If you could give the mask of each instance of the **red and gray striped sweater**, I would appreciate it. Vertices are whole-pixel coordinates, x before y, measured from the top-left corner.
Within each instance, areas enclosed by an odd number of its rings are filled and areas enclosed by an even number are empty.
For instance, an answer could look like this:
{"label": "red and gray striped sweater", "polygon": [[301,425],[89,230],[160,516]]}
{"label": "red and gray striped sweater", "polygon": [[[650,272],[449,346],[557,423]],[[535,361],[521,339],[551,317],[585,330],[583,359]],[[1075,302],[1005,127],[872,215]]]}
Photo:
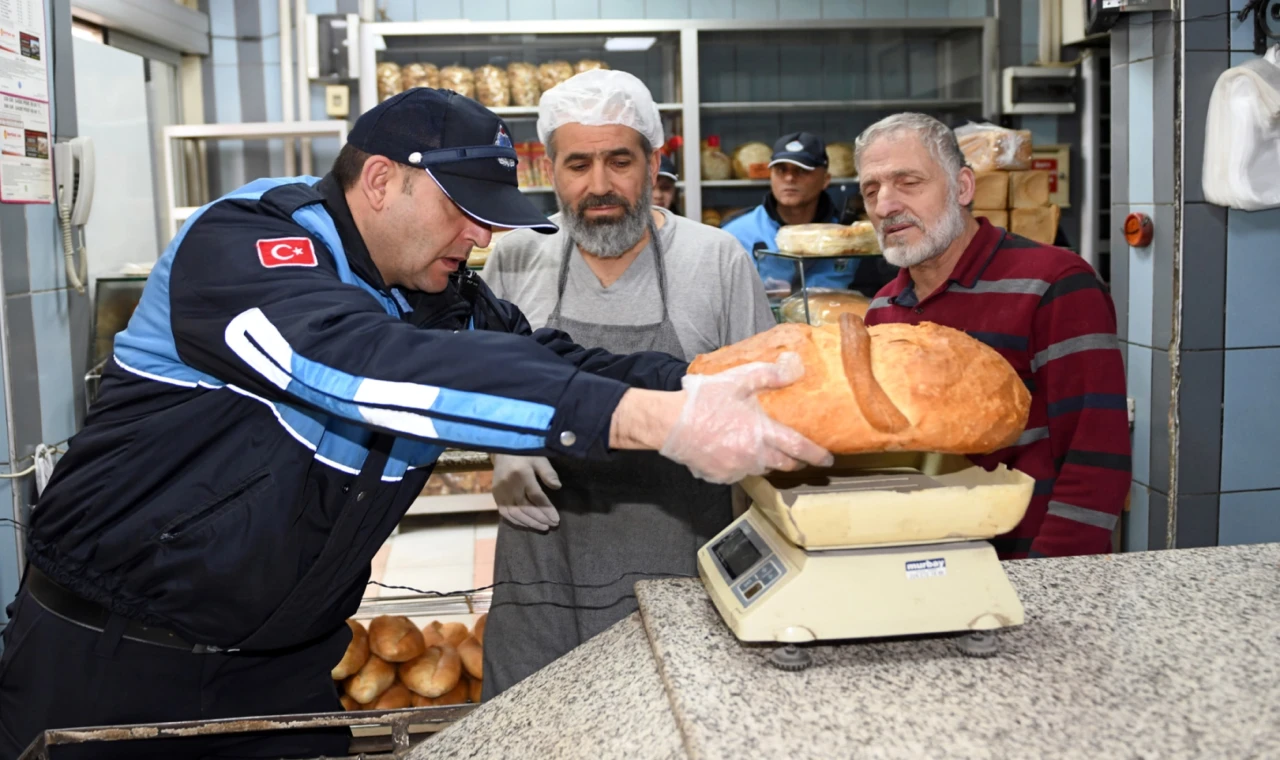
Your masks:
{"label": "red and gray striped sweater", "polygon": [[906,268],[876,295],[866,317],[867,324],[932,322],[960,329],[997,350],[1015,368],[1033,395],[1027,428],[1014,446],[973,460],[990,469],[1002,463],[1031,475],[1036,481],[1033,500],[1023,521],[1011,532],[993,541],[1002,558],[1090,554],[1110,552],[1112,534],[1131,485],[1131,448],[1127,415],[1125,370],[1118,344],[1114,304],[1093,269],[1076,254],[1023,239],[980,219],[980,229],[956,265],[946,285],[920,301]]}

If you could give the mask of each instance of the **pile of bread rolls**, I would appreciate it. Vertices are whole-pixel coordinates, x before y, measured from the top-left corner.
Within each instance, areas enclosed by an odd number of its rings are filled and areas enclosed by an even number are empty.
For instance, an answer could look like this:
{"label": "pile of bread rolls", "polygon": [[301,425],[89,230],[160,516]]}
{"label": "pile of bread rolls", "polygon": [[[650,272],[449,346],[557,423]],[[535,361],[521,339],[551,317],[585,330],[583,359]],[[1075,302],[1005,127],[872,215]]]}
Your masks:
{"label": "pile of bread rolls", "polygon": [[483,639],[487,615],[482,615],[470,631],[463,623],[434,621],[419,630],[408,617],[382,615],[371,620],[367,629],[358,621],[348,619],[353,638],[341,661],[333,669],[331,675],[340,685],[342,706],[349,711],[456,705],[468,702],[479,703],[482,689]]}

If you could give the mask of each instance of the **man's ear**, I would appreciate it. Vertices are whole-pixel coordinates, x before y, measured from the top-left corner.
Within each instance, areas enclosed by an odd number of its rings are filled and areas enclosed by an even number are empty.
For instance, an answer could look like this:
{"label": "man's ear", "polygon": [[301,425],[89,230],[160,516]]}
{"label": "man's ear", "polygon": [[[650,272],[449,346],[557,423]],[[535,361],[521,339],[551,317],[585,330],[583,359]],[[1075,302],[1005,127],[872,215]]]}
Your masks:
{"label": "man's ear", "polygon": [[825,176],[823,187],[824,190],[829,187],[832,179],[830,171],[827,169],[823,169]]}
{"label": "man's ear", "polygon": [[966,166],[961,169],[958,177],[959,187],[958,202],[963,207],[969,207],[973,201],[976,191],[976,177],[974,172],[970,167]]}
{"label": "man's ear", "polygon": [[392,186],[392,182],[396,180],[397,168],[391,160],[383,156],[374,155],[367,159],[362,169],[359,182],[360,191],[365,197],[370,207],[376,210],[381,210],[386,204],[389,190]]}
{"label": "man's ear", "polygon": [[656,149],[651,152],[649,164],[650,182],[652,186],[656,187],[661,164],[661,155],[659,150]]}

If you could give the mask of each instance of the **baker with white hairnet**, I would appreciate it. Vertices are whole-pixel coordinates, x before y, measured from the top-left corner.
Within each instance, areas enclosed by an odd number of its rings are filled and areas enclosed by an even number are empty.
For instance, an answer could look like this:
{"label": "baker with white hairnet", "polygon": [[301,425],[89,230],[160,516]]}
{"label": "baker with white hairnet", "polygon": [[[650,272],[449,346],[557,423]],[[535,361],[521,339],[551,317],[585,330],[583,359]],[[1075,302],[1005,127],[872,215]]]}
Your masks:
{"label": "baker with white hairnet", "polygon": [[[568,333],[579,345],[626,353],[657,351],[688,359],[764,331],[775,324],[759,276],[734,236],[652,205],[652,193],[659,169],[664,128],[650,93],[641,80],[621,71],[599,70],[581,73],[542,95],[537,128],[552,166],[559,232],[550,236],[514,231],[498,242],[484,269],[484,278],[498,296],[517,305],[535,328],[551,327]],[[494,574],[497,584],[487,626],[483,683],[488,700],[636,610],[633,586],[638,579],[666,574],[692,575],[696,570],[696,551],[732,520],[731,488],[695,479],[686,468],[652,453],[619,452],[611,460],[582,463],[565,458],[495,456],[494,494],[503,517],[498,533]]]}

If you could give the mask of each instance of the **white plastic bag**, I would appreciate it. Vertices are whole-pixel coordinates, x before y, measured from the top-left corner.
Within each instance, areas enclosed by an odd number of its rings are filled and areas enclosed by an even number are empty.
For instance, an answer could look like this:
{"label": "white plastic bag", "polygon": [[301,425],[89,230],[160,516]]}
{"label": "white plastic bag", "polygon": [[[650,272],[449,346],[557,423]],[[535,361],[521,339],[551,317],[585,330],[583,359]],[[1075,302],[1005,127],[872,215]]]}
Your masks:
{"label": "white plastic bag", "polygon": [[1254,59],[1224,72],[1215,85],[1208,108],[1203,169],[1203,190],[1207,200],[1215,204],[1249,211],[1280,207],[1280,44],[1271,48],[1265,57]]}

